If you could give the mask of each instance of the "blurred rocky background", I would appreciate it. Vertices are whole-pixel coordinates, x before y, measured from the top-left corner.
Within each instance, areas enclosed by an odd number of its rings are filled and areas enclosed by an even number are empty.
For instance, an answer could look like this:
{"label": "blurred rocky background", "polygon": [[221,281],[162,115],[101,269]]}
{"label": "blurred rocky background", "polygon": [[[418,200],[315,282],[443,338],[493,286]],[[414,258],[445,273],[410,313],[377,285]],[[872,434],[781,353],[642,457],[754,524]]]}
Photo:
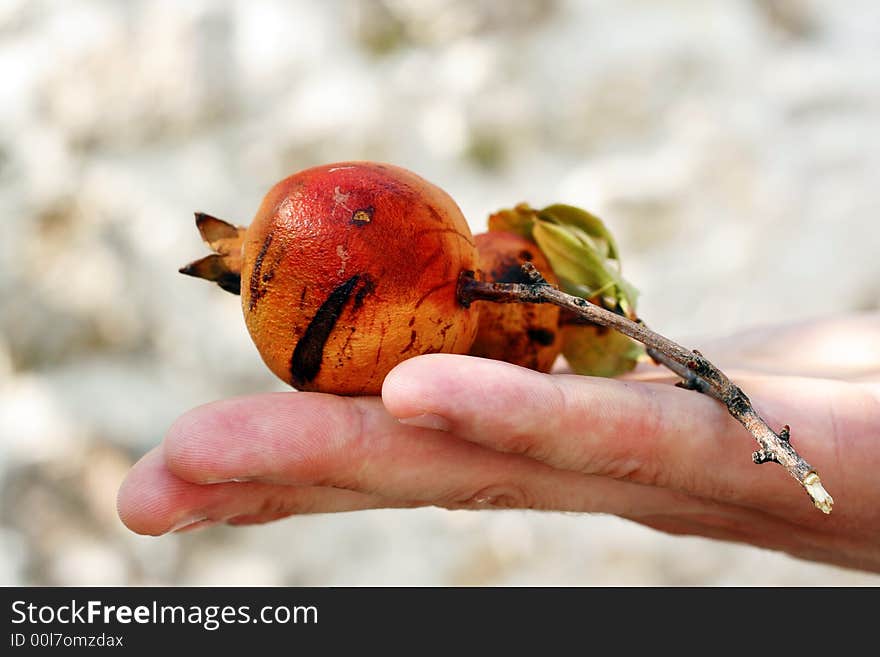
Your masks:
{"label": "blurred rocky background", "polygon": [[193,405],[236,394],[284,389],[262,364],[246,332],[237,300],[215,288],[177,275],[177,267],[205,252],[191,220],[195,209],[247,224],[265,191],[279,178],[313,164],[350,159],[387,160],[413,169],[452,193],[477,231],[490,211],[525,200],[537,205],[560,201],[586,206],[606,218],[622,245],[626,275],[642,290],[641,314],[668,336],[721,335],[767,322],[879,307],[880,288],[880,5],[875,0],[585,1],[564,0],[160,1],[2,0],[0,12],[0,584],[51,584],[878,584],[879,577],[799,561],[758,549],[661,534],[612,517],[512,512],[385,511],[295,518],[259,528],[220,528],[156,539],[134,536],[117,521],[114,494],[129,465],[160,439],[173,418]]}

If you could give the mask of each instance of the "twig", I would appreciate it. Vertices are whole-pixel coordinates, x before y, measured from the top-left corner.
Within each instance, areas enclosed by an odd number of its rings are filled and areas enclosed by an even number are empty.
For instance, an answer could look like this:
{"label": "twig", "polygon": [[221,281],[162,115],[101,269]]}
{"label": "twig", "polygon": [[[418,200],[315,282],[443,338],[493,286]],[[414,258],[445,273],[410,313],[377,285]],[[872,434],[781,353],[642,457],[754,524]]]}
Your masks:
{"label": "twig", "polygon": [[591,322],[614,329],[646,345],[650,356],[684,379],[680,386],[710,395],[725,405],[731,415],[753,435],[761,448],[752,455],[754,463],[777,462],[804,487],[817,508],[827,514],[831,512],[833,500],[824,488],[816,470],[799,455],[789,441],[789,426],[785,425],[777,435],[755,410],[746,394],[722,372],[696,350],[689,350],[647,328],[644,324],[607,310],[582,298],[567,294],[547,283],[531,263],[525,263],[522,268],[530,283],[496,283],[477,280],[472,272],[462,272],[458,285],[458,299],[466,307],[473,301],[482,300],[505,303],[553,303]]}

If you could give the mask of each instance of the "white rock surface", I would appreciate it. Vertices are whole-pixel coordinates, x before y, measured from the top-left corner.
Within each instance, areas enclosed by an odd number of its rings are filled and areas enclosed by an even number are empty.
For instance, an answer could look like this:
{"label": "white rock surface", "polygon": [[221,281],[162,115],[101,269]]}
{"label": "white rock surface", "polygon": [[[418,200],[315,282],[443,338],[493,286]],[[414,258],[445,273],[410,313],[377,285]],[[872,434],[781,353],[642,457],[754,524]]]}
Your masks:
{"label": "white rock surface", "polygon": [[777,318],[795,319],[880,304],[880,65],[880,4],[872,1],[626,2],[305,2],[230,0],[216,2],[75,1],[0,2],[0,299],[0,584],[146,584],[879,584],[879,577],[799,561],[755,548],[666,536],[612,517],[512,512],[383,511],[298,518],[264,527],[213,529],[160,539],[133,537],[114,517],[111,497],[127,466],[159,440],[175,416],[197,404],[239,393],[284,389],[265,369],[247,336],[236,299],[176,274],[176,268],[203,253],[190,213],[199,209],[246,224],[271,183],[310,164],[347,159],[385,159],[411,168],[450,191],[478,231],[490,211],[525,200],[536,205],[563,200],[600,212],[619,236],[627,274],[642,291],[641,314],[668,336],[718,335]]}

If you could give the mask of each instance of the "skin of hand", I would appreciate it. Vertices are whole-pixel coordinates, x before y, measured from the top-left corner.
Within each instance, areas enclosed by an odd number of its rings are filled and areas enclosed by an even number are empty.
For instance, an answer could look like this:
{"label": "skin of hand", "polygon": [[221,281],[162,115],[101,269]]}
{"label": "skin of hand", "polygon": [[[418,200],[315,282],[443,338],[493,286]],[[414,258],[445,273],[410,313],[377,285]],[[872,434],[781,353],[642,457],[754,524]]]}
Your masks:
{"label": "skin of hand", "polygon": [[[815,509],[803,489],[777,464],[754,465],[749,455],[758,445],[716,400],[669,385],[677,379],[650,365],[621,380],[560,374],[546,375],[501,362],[444,353],[417,357],[400,364],[386,377],[381,398],[354,398],[315,393],[273,393],[219,401],[189,411],[175,422],[162,443],[135,464],[119,491],[118,508],[123,522],[136,533],[155,535],[222,522],[239,525],[268,522],[290,515],[433,505],[453,509],[528,509],[611,513],[669,533],[704,536],[785,551],[797,557],[880,573],[880,382],[869,371],[880,371],[880,314],[856,317],[848,327],[827,324],[828,340],[858,345],[863,366],[854,382],[816,376],[819,365],[805,357],[811,377],[733,370],[721,357],[718,361],[773,427],[790,424],[793,445],[818,470],[836,505],[830,517]],[[783,334],[786,353],[806,334],[815,352],[817,323],[767,332],[765,340],[754,340],[763,348]],[[712,346],[700,349],[713,360]],[[737,360],[748,361],[748,354],[736,353]]]}

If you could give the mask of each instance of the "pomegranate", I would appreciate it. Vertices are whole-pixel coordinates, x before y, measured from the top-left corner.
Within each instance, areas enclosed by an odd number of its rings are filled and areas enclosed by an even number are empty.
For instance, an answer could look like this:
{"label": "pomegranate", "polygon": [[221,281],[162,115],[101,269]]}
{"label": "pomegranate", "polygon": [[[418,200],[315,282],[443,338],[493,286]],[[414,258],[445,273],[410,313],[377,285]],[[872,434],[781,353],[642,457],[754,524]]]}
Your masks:
{"label": "pomegranate", "polygon": [[366,162],[346,162],[309,168],[280,181],[265,196],[251,224],[245,228],[199,213],[195,223],[215,253],[182,268],[180,272],[214,281],[227,291],[240,294],[247,328],[265,363],[277,376],[297,389],[350,395],[377,394],[388,371],[406,358],[433,352],[468,353],[479,325],[477,308],[465,308],[456,298],[459,273],[477,268],[477,248],[465,219],[453,199],[437,186],[398,166]]}
{"label": "pomegranate", "polygon": [[[501,304],[484,302],[479,304],[479,328],[469,354],[509,362],[543,372],[549,372],[561,350],[561,342],[558,327],[560,307],[550,304]],[[492,231],[475,236],[482,276],[486,281],[504,283],[530,283],[520,267],[530,261],[550,284],[557,285],[558,281],[544,255],[535,243],[515,233],[504,231]]]}

